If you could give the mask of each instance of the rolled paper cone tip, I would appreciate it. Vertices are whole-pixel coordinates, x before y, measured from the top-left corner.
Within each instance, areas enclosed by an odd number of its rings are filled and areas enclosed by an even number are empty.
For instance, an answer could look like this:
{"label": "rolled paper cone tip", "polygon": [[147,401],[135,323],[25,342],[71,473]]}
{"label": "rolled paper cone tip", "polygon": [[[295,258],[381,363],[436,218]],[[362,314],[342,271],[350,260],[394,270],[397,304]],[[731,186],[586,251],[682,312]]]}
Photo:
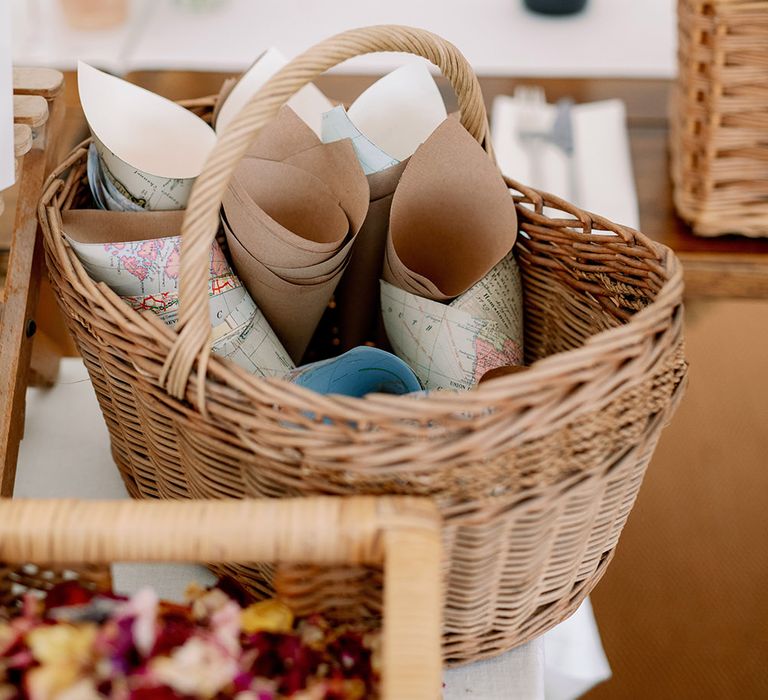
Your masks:
{"label": "rolled paper cone tip", "polygon": [[491,369],[484,374],[479,381],[480,384],[502,377],[524,372],[530,368],[524,365],[510,365],[508,366],[499,367]]}

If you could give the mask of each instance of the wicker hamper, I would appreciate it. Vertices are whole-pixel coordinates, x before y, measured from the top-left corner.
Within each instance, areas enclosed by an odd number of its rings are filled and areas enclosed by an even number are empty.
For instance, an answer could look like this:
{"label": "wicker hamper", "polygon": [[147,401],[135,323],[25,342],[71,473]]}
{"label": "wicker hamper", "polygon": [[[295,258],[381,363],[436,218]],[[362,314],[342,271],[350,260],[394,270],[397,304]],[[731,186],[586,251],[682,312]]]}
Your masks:
{"label": "wicker hamper", "polygon": [[225,502],[206,501],[165,503],[6,500],[0,504],[0,610],[0,619],[20,604],[22,593],[49,590],[56,582],[77,578],[87,588],[106,590],[110,587],[109,568],[99,565],[117,561],[259,561],[307,563],[324,563],[342,571],[351,564],[384,565],[384,601],[382,619],[382,699],[387,700],[435,700],[441,692],[440,632],[440,518],[433,504],[424,499],[354,497]]}
{"label": "wicker hamper", "polygon": [[671,147],[675,205],[680,215],[691,224],[697,235],[708,236],[736,233],[752,236],[768,236],[768,91],[765,86],[768,66],[768,0],[678,0],[679,70],[671,104]]}
{"label": "wicker hamper", "polygon": [[[322,396],[279,380],[259,380],[210,353],[205,271],[211,238],[216,235],[219,205],[227,180],[253,135],[295,91],[328,68],[361,53],[391,50],[423,55],[439,67],[456,90],[464,126],[489,150],[486,114],[478,82],[462,55],[451,44],[423,30],[385,26],[349,31],[315,46],[275,76],[223,135],[196,184],[186,215],[182,254],[180,331],[134,312],[109,289],[90,280],[61,235],[60,210],[86,203],[85,150],[80,148],[52,174],[40,206],[49,271],[72,332],[87,365],[111,435],[113,454],[132,496],[143,498],[283,497],[323,494],[399,494],[432,496],[444,516],[445,586],[444,656],[449,663],[496,655],[541,633],[572,613],[601,577],[610,560],[663,426],[669,421],[684,383],[681,269],[673,253],[639,233],[510,180],[522,231],[516,247],[525,293],[527,371],[488,382],[468,393],[436,393],[420,400],[377,394],[362,399]],[[339,586],[359,587],[361,607],[375,606],[376,576],[361,568],[356,578],[328,572],[294,573],[294,588],[312,605],[328,603]],[[256,586],[258,571],[240,568],[240,577]]]}

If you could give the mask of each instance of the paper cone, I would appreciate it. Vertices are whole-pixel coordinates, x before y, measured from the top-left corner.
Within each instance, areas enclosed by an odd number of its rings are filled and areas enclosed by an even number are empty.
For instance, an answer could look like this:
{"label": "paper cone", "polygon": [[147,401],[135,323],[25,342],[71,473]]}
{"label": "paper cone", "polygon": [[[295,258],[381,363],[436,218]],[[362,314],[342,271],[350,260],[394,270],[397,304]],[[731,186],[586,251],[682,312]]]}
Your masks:
{"label": "paper cone", "polygon": [[392,198],[407,161],[367,177],[370,191],[370,201],[365,219],[356,241],[349,266],[336,291],[336,298],[339,322],[339,337],[343,351],[357,346],[372,342],[378,346],[386,348],[388,344],[381,320],[379,308],[379,282],[384,256]]}
{"label": "paper cone", "polygon": [[522,291],[519,271],[512,252],[477,283],[450,304],[444,304],[409,292],[381,280],[381,306],[385,328],[394,352],[412,367],[426,389],[466,390],[472,388],[492,369],[523,364],[523,322]]}
{"label": "paper cone", "polygon": [[348,116],[351,122],[369,140],[392,158],[402,161],[411,156],[419,145],[423,143],[445,119],[447,115],[443,99],[425,61],[404,65],[379,79],[363,92],[349,107]]}
{"label": "paper cone", "polygon": [[185,208],[192,187],[216,141],[216,135],[209,125],[191,112],[165,98],[79,62],[78,67],[78,87],[83,110],[94,138],[94,142],[103,166],[105,175],[123,195],[146,210],[175,210]]}
{"label": "paper cone", "polygon": [[[62,214],[62,226],[67,239],[89,275],[96,281],[105,283],[137,311],[155,314],[168,324],[173,326],[177,322],[179,303],[178,293],[181,239],[179,234],[183,220],[183,212],[111,212],[96,210],[64,210]],[[214,242],[211,251],[208,291],[214,353],[227,357],[252,373],[261,376],[283,376],[294,364],[238,277],[231,268],[218,244]]]}
{"label": "paper cone", "polygon": [[348,263],[354,242],[366,215],[369,197],[368,185],[349,141],[323,144],[289,108],[283,108],[276,119],[262,131],[237,169],[223,201],[223,218],[233,260],[246,286],[257,301],[293,358],[300,359]]}
{"label": "paper cone", "polygon": [[246,152],[246,157],[252,157],[278,161],[282,161],[305,150],[316,146],[322,143],[313,131],[289,106],[285,105],[279,109],[279,113],[260,130]]}
{"label": "paper cone", "polygon": [[386,281],[411,293],[442,301],[450,300],[463,293],[480,280],[509,253],[517,237],[517,219],[514,203],[498,170],[481,147],[456,119],[448,118],[413,155],[403,173],[393,198],[383,276]]}
{"label": "paper cone", "polygon": [[[214,114],[216,130],[220,135],[249,101],[271,77],[288,63],[287,59],[274,47],[267,50],[256,59],[249,69],[244,72],[237,81],[223,89],[220,100],[220,106]],[[322,114],[334,106],[315,85],[307,84],[288,100],[288,104],[293,110],[315,133],[319,134]]]}
{"label": "paper cone", "polygon": [[365,136],[352,122],[343,106],[339,106],[323,114],[322,125],[322,140],[326,143],[331,143],[343,140],[348,140],[352,143],[357,157],[366,175],[376,173],[396,165],[400,161],[391,156]]}
{"label": "paper cone", "polygon": [[291,357],[301,359],[343,271],[347,261],[331,273],[302,282],[287,280],[277,275],[250,253],[232,232],[224,221],[224,226],[231,257],[240,277],[253,296],[258,298],[258,304]]}
{"label": "paper cone", "polygon": [[392,197],[410,156],[446,118],[446,110],[437,86],[425,65],[421,63],[403,66],[374,83],[355,100],[346,113],[341,107],[324,116],[323,141],[351,136],[365,167],[370,189],[370,202],[367,216],[354,249],[352,260],[336,292],[341,348],[347,350],[370,341],[381,347],[388,347],[379,310],[379,278],[382,270]]}

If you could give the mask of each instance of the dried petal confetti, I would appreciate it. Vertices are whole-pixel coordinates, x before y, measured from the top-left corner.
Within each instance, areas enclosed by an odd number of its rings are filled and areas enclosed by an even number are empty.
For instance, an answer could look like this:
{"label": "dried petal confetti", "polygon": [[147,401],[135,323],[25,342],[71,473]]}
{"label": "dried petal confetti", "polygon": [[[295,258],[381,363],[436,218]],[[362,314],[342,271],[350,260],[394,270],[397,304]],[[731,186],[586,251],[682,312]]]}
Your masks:
{"label": "dried petal confetti", "polygon": [[281,633],[289,632],[293,628],[294,617],[292,612],[288,606],[278,600],[265,600],[251,605],[242,611],[242,627],[244,632],[251,633],[262,631],[266,632]]}
{"label": "dried petal confetti", "polygon": [[0,622],[0,700],[189,700],[359,700],[378,697],[378,632],[346,625],[335,627],[318,614],[296,620],[290,608],[277,599],[248,604],[244,592],[226,581],[210,590],[190,586],[187,606],[160,601],[152,591],[144,589],[129,599],[88,591],[74,581],[55,587],[44,601],[30,599],[9,622]]}

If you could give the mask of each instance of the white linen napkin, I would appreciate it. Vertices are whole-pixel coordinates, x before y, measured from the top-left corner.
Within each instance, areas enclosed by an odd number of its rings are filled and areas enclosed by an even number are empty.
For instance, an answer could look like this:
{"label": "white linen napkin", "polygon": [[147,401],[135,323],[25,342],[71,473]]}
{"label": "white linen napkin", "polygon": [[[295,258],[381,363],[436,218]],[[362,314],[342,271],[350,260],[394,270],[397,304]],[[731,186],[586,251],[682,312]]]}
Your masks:
{"label": "white linen napkin", "polygon": [[[571,114],[573,131],[576,192],[571,191],[568,158],[558,146],[539,139],[535,151],[540,160],[537,167],[532,167],[528,157],[532,150],[522,142],[518,133],[523,120],[521,103],[513,97],[499,96],[494,101],[492,116],[492,136],[496,157],[504,174],[523,183],[562,197],[582,208],[634,228],[639,226],[638,204],[633,175],[624,103],[619,100],[609,100],[573,106]],[[507,695],[499,688],[477,696],[489,700],[513,697],[553,700],[572,700],[611,676],[610,666],[604,652],[588,598],[573,616],[536,640],[497,658],[496,681],[506,678]],[[556,118],[556,105],[544,104],[540,108],[540,131],[549,131]],[[511,673],[516,661],[513,656],[528,656],[527,675]],[[481,677],[467,680],[467,687],[483,688]],[[479,673],[481,664],[467,667],[467,673]],[[540,182],[531,182],[532,174],[538,175]],[[535,682],[542,677],[544,685]]]}
{"label": "white linen napkin", "polygon": [[[536,148],[540,159],[537,168],[532,168],[529,162],[529,150],[520,139],[521,105],[514,97],[498,96],[494,101],[492,115],[492,136],[496,157],[504,174],[527,185],[555,194],[588,211],[596,213],[613,221],[635,228],[639,226],[638,205],[631,160],[624,102],[617,99],[574,105],[572,111],[574,150],[573,157],[578,191],[574,197],[570,192],[567,157],[562,150],[553,144],[539,141]],[[543,104],[540,109],[540,129],[548,132],[554,122],[557,109],[555,105]],[[541,180],[535,183],[530,175],[538,172]]]}

